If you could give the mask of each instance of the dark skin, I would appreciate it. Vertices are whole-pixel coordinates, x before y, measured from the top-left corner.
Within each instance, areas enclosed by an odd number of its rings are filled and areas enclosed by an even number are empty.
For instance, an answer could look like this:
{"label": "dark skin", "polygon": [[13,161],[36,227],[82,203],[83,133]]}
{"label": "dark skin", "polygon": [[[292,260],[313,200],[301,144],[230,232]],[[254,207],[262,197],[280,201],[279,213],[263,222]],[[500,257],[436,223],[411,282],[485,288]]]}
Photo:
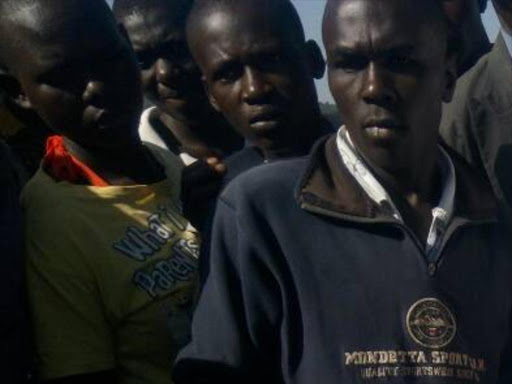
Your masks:
{"label": "dark skin", "polygon": [[504,28],[508,29],[508,31],[512,31],[512,0],[493,0],[493,5],[499,16],[501,21]]}
{"label": "dark skin", "polygon": [[224,115],[234,128],[252,144],[261,150],[267,159],[296,155],[307,153],[320,121],[320,114],[313,79],[323,76],[324,64],[318,48],[314,42],[305,42],[293,35],[289,28],[284,27],[280,15],[269,14],[268,8],[259,1],[240,1],[209,9],[200,21],[188,26],[187,36],[192,53],[202,71],[204,83],[213,106]]}
{"label": "dark skin", "polygon": [[483,24],[480,13],[480,3],[476,0],[443,0],[443,6],[448,17],[460,30],[463,45],[463,49],[459,56],[457,66],[458,74],[461,75],[474,65],[479,58],[491,49],[491,45]]}
{"label": "dark skin", "polygon": [[20,86],[20,94],[16,99],[19,106],[35,110],[49,127],[66,138],[65,145],[70,152],[92,168],[111,185],[128,185],[154,182],[164,178],[162,169],[143,147],[137,134],[138,122],[142,106],[139,69],[129,43],[119,30],[108,8],[103,2],[94,1],[72,5],[73,1],[68,2],[66,6],[55,6],[56,1],[46,0],[34,7],[25,9],[11,17],[6,26],[19,37],[18,44],[8,46],[9,53],[7,67]]}
{"label": "dark skin", "polygon": [[413,231],[421,242],[425,243],[432,218],[431,211],[438,201],[440,194],[437,138],[442,102],[450,101],[455,83],[456,71],[455,58],[447,56],[446,39],[434,38],[442,35],[442,29],[425,20],[424,12],[415,0],[391,0],[384,2],[373,0],[331,0],[326,11],[323,33],[328,59],[329,86],[354,144],[392,196],[406,223]]}
{"label": "dark skin", "polygon": [[[106,4],[101,1],[59,0],[43,0],[32,7],[22,9],[19,14],[10,14],[10,21],[3,20],[3,34],[7,29],[18,37],[15,46],[5,45],[8,52],[7,68],[19,85],[20,93],[15,99],[20,107],[35,110],[48,126],[65,137],[65,145],[70,152],[92,168],[111,184],[116,185],[147,183],[160,180],[164,177],[161,167],[144,149],[137,134],[139,116],[142,106],[142,96],[140,88],[140,73],[132,50],[127,40],[122,36]],[[110,371],[94,372],[46,381],[53,384],[117,383],[117,376],[114,369]]]}
{"label": "dark skin", "polygon": [[160,123],[170,130],[180,143],[183,149],[199,158],[220,158],[242,146],[242,138],[237,135],[221,115],[212,108],[203,88],[199,69],[190,55],[185,36],[185,17],[177,1],[166,1],[152,2],[118,19],[124,25],[131,40],[142,71],[142,84],[145,94],[158,108]]}

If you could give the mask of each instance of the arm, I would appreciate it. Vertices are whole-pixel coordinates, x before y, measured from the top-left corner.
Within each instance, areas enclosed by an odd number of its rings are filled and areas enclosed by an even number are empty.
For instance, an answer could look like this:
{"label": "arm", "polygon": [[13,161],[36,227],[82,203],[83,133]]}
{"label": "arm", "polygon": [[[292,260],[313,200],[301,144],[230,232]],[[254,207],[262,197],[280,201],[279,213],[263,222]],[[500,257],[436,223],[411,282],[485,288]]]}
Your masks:
{"label": "arm", "polygon": [[[76,234],[76,228],[66,228],[66,221],[55,219],[51,223],[33,218],[27,221],[26,229],[27,237],[26,247],[27,259],[26,271],[35,347],[38,362],[37,373],[41,382],[69,377],[72,383],[81,382],[79,376],[115,370],[114,338],[112,329],[106,318],[106,312],[96,282],[95,276],[90,267],[73,247],[73,239]],[[102,374],[97,378],[107,377]]]}
{"label": "arm", "polygon": [[88,374],[80,375],[70,376],[63,378],[53,380],[49,380],[44,382],[46,384],[92,384],[90,383],[99,384],[113,384],[117,382],[117,378],[114,370],[106,371]]}
{"label": "arm", "polygon": [[251,227],[250,220],[241,220],[236,210],[221,198],[218,203],[214,226],[210,264],[210,270],[195,313],[192,328],[192,341],[180,355],[174,369],[173,374],[176,383],[247,383],[280,382],[279,354],[277,345],[281,315],[280,293],[272,275],[259,257],[252,236],[247,236],[254,228],[247,230],[244,225]]}

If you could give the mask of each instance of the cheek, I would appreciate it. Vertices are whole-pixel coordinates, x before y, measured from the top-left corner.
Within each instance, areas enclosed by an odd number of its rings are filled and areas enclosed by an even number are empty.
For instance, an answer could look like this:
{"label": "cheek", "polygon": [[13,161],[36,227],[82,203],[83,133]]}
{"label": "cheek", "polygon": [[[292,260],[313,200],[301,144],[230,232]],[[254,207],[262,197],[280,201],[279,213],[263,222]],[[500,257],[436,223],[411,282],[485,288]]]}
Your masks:
{"label": "cheek", "polygon": [[145,70],[141,70],[141,84],[144,91],[145,92],[152,92],[154,87],[155,81],[154,71],[153,68],[152,68]]}
{"label": "cheek", "polygon": [[75,96],[64,91],[48,86],[43,85],[36,88],[29,96],[36,111],[51,128],[56,131],[66,130],[81,123],[83,108],[81,100]]}
{"label": "cheek", "polygon": [[337,72],[329,72],[328,79],[329,88],[339,110],[344,117],[344,119],[350,120],[356,106],[357,88],[357,79],[348,75]]}
{"label": "cheek", "polygon": [[456,24],[459,24],[463,22],[467,14],[467,10],[470,5],[464,4],[468,1],[473,1],[471,0],[443,0],[443,5],[445,13],[448,17],[450,21]]}

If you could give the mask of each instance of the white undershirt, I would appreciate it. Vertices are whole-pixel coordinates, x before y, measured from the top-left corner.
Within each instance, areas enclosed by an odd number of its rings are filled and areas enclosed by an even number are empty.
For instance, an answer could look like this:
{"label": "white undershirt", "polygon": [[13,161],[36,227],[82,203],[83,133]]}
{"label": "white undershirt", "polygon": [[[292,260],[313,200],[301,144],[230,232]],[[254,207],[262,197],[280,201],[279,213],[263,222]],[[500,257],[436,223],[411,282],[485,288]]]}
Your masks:
{"label": "white undershirt", "polygon": [[[144,111],[141,117],[139,127],[139,134],[142,142],[149,143],[154,145],[158,147],[162,150],[171,152],[170,150],[160,136],[153,126],[151,121],[158,113],[157,107],[150,107]],[[183,153],[176,154],[186,166],[190,165],[197,161],[197,158],[194,157],[185,152],[181,152]]]}
{"label": "white undershirt", "polygon": [[[391,215],[398,221],[403,223],[403,220],[398,210],[387,192],[380,182],[376,179],[367,166],[355,147],[345,126],[342,126],[337,133],[337,144],[340,156],[346,167],[370,198],[381,207],[391,207]],[[441,155],[441,175],[443,187],[443,191],[440,199],[436,207],[432,209],[432,221],[427,240],[426,251],[428,257],[436,258],[435,257],[446,229],[452,217],[454,204],[456,184],[456,178],[454,166],[449,156],[443,148],[439,147]]]}

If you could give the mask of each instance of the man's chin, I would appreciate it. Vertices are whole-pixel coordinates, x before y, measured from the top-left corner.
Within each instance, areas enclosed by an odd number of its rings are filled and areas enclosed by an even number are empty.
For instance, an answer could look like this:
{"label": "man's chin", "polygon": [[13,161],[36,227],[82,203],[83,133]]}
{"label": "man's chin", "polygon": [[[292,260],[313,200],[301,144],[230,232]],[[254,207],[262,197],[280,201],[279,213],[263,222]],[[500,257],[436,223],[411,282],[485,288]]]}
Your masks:
{"label": "man's chin", "polygon": [[189,101],[181,99],[174,99],[170,100],[167,100],[161,103],[157,104],[158,109],[162,111],[168,115],[173,119],[180,122],[187,124],[192,124],[196,122],[200,114],[200,110],[194,107],[193,103]]}

